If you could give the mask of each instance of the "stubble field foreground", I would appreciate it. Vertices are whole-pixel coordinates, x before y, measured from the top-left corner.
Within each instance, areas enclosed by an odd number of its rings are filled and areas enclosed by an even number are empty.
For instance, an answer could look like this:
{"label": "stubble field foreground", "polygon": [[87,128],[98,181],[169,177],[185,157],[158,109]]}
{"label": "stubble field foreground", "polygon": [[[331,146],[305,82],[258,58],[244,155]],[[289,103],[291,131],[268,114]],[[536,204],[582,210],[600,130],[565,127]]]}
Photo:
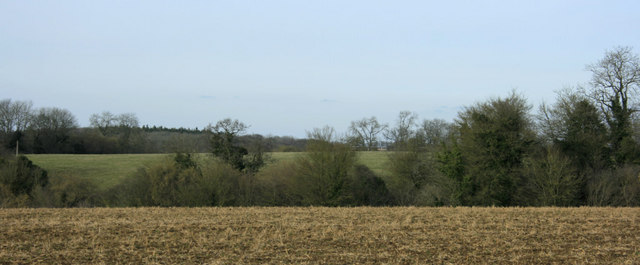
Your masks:
{"label": "stubble field foreground", "polygon": [[356,264],[386,263],[393,264],[435,263],[440,264],[516,263],[539,264],[557,263],[568,264],[601,263],[616,264],[640,264],[640,208],[630,208],[404,208],[324,208],[311,207],[307,208],[112,208],[70,209],[0,209],[0,263],[68,263],[83,264],[89,263],[236,264],[291,263]]}

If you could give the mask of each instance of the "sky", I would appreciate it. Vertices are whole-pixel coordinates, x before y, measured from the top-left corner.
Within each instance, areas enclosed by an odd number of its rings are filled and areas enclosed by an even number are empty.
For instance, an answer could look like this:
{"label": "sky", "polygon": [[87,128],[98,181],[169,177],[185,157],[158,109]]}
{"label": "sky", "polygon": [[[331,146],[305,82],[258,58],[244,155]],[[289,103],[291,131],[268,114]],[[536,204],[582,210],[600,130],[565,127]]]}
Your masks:
{"label": "sky", "polygon": [[0,99],[29,100],[37,107],[58,107],[72,111],[81,126],[89,126],[89,115],[106,111],[114,113],[135,113],[143,125],[173,127],[202,128],[225,118],[237,119],[251,126],[247,132],[268,135],[305,137],[307,131],[327,125],[335,127],[338,132],[346,132],[351,121],[373,116],[383,123],[393,124],[400,111],[413,111],[422,119],[444,119],[451,122],[464,107],[493,98],[506,96],[514,90],[528,99],[535,112],[540,102],[553,103],[558,89],[588,85],[591,75],[584,67],[601,59],[605,52],[619,46],[630,46],[636,54],[640,52],[640,1],[343,1],[278,1],[150,1],[63,0],[59,1],[0,1]]}

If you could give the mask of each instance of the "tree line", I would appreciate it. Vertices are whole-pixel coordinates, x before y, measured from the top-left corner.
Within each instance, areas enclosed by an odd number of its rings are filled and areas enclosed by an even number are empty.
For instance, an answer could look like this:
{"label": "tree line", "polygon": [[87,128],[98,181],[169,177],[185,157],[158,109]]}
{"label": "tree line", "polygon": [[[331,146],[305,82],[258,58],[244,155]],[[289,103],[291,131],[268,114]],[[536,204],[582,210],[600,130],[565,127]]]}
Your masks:
{"label": "tree line", "polygon": [[[77,187],[85,192],[71,192],[61,188],[47,190],[48,184],[40,169],[23,160],[4,158],[0,172],[24,172],[17,174],[3,173],[4,194],[14,194],[13,201],[54,196],[61,206],[77,206],[81,204],[115,206],[295,206],[312,205],[335,206],[382,205],[474,206],[640,206],[640,135],[636,94],[640,88],[640,59],[626,46],[607,51],[601,60],[586,67],[593,74],[589,86],[560,90],[554,104],[543,104],[536,112],[523,96],[514,91],[504,97],[494,98],[465,107],[453,122],[435,119],[419,121],[418,116],[412,112],[402,111],[393,125],[382,124],[374,117],[351,122],[349,132],[339,137],[332,127],[315,128],[307,133],[302,154],[296,159],[266,166],[273,147],[262,137],[245,137],[247,125],[237,120],[225,119],[206,127],[206,143],[211,158],[194,158],[192,150],[176,149],[173,158],[143,168],[109,191],[92,191],[90,185],[78,180],[65,187]],[[122,130],[138,127],[128,115],[109,116],[95,115],[95,129],[101,136],[116,135],[125,139],[133,139]],[[378,175],[357,161],[358,150],[375,150],[390,149],[387,174]],[[34,124],[17,118],[12,124],[13,128],[28,128]],[[40,176],[21,185],[19,174]]]}
{"label": "tree line", "polygon": [[[114,114],[108,111],[90,115],[90,126],[83,128],[79,126],[75,117],[70,111],[57,107],[34,109],[31,101],[14,101],[10,99],[0,100],[0,151],[5,153],[18,151],[27,154],[108,154],[131,153],[161,153],[186,152],[201,153],[210,151],[209,140],[210,132],[206,129],[172,128],[145,125],[141,126],[137,116],[133,113]],[[269,143],[269,151],[303,151],[305,144],[305,140],[287,136],[242,135],[241,141],[251,141],[251,138],[262,138]]]}

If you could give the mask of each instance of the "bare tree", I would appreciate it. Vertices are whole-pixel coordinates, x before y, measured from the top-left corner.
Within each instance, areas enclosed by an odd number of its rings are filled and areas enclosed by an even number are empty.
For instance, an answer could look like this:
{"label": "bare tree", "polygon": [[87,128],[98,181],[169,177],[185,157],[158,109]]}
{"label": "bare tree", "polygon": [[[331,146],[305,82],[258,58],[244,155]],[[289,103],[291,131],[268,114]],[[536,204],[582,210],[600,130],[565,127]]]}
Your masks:
{"label": "bare tree", "polygon": [[64,153],[72,151],[73,149],[70,142],[71,132],[74,128],[77,128],[77,123],[75,118],[71,112],[65,109],[55,108],[41,108],[33,117],[30,129],[32,131],[34,139],[33,144],[34,151],[38,153]]}
{"label": "bare tree", "polygon": [[370,118],[364,118],[360,120],[356,121],[352,121],[349,129],[351,134],[357,139],[361,142],[368,152],[369,151],[376,150],[378,146],[378,134],[384,131],[388,126],[385,124],[380,124],[374,116]]}
{"label": "bare tree", "polygon": [[313,140],[322,141],[330,143],[336,141],[336,133],[334,128],[329,126],[325,126],[322,128],[315,128],[311,131],[308,131],[307,134],[308,139]]}
{"label": "bare tree", "polygon": [[624,152],[620,152],[620,149],[631,144],[625,141],[632,141],[632,116],[637,110],[637,101],[633,100],[632,96],[636,95],[640,89],[640,60],[637,55],[632,53],[631,47],[618,47],[610,51],[607,51],[604,58],[594,64],[588,65],[587,68],[593,74],[591,82],[592,87],[589,95],[598,105],[601,109],[609,126],[610,132],[610,139],[613,150],[616,152],[616,162],[622,163],[629,158]]}
{"label": "bare tree", "polygon": [[0,101],[0,131],[5,135],[6,135],[13,131],[13,116],[11,113],[11,101],[10,99],[7,99]]}
{"label": "bare tree", "polygon": [[434,145],[438,144],[443,141],[444,141],[448,134],[452,125],[444,120],[440,119],[433,119],[431,120],[424,120],[419,131],[420,136],[422,137],[424,142],[428,145]]}
{"label": "bare tree", "polygon": [[92,127],[96,128],[101,132],[103,136],[112,137],[116,137],[120,148],[122,152],[139,152],[144,150],[147,139],[140,129],[138,119],[134,113],[126,113],[118,115],[106,111],[99,114],[93,114],[90,118],[90,123]]}
{"label": "bare tree", "polygon": [[98,128],[102,133],[106,135],[112,133],[116,133],[122,131],[121,129],[139,128],[139,122],[137,116],[133,113],[125,113],[118,115],[116,115],[108,111],[106,111],[99,114],[92,114],[90,117],[90,125],[95,128]]}
{"label": "bare tree", "polygon": [[403,111],[399,113],[398,118],[396,122],[396,127],[392,128],[386,130],[384,134],[385,138],[393,143],[395,149],[401,149],[405,148],[409,141],[411,137],[415,136],[416,130],[415,132],[416,122],[419,117],[415,113],[408,111]]}
{"label": "bare tree", "polygon": [[535,200],[538,206],[571,206],[576,204],[579,200],[579,193],[582,183],[582,179],[572,166],[570,159],[562,155],[560,151],[552,147],[548,147],[545,154],[540,157],[530,158],[525,159],[524,164],[525,173],[530,180],[536,193]]}
{"label": "bare tree", "polygon": [[614,115],[617,108],[621,108],[621,110],[633,112],[637,110],[631,106],[630,97],[633,93],[637,93],[640,83],[640,60],[637,55],[633,54],[631,47],[618,47],[611,51],[607,51],[604,58],[597,63],[588,65],[587,68],[593,74],[591,82],[593,88],[591,96],[595,99],[609,119],[615,119]]}
{"label": "bare tree", "polygon": [[11,99],[6,99],[1,101],[0,102],[0,131],[5,134],[10,134],[17,131],[25,131],[28,126],[31,119],[32,109],[32,102],[28,101],[16,101],[12,102]]}
{"label": "bare tree", "polygon": [[104,134],[106,134],[108,128],[114,127],[116,124],[116,116],[110,112],[109,111],[105,111],[100,114],[92,114],[90,117],[90,125],[95,128],[97,128]]}
{"label": "bare tree", "polygon": [[33,118],[32,121],[31,128],[38,130],[63,131],[67,132],[72,129],[77,127],[76,119],[73,114],[69,111],[65,109],[55,108],[41,108]]}
{"label": "bare tree", "polygon": [[16,101],[12,102],[10,98],[0,101],[0,144],[6,146],[4,147],[12,148],[16,147],[16,153],[18,149],[18,142],[22,140],[24,133],[28,127],[31,120],[32,112],[32,103],[28,101]]}
{"label": "bare tree", "polygon": [[640,172],[640,166],[628,164],[615,169],[603,170],[590,177],[587,187],[587,204],[594,206],[638,206],[640,203],[640,179],[637,177]]}
{"label": "bare tree", "polygon": [[135,113],[124,113],[117,116],[116,117],[117,126],[122,127],[132,128],[136,128],[139,127],[139,122],[137,117]]}

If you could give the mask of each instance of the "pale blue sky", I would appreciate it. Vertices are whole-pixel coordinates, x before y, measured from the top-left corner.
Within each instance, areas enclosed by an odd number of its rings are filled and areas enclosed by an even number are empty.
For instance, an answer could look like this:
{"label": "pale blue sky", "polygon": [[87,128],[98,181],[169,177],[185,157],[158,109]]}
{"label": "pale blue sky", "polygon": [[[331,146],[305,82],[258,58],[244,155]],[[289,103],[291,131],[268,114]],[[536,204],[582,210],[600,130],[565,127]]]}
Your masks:
{"label": "pale blue sky", "polygon": [[590,76],[584,66],[601,58],[606,50],[618,46],[632,46],[637,54],[640,50],[640,1],[274,1],[0,1],[0,98],[33,101],[36,107],[54,106],[68,108],[85,127],[90,115],[104,111],[136,113],[142,124],[198,128],[227,117],[236,118],[250,125],[250,132],[301,137],[311,128],[331,125],[343,133],[352,120],[373,116],[384,122],[393,123],[398,113],[404,110],[415,111],[421,118],[453,120],[461,108],[492,97],[506,96],[514,87],[536,107],[541,101],[552,102],[558,89],[588,82]]}

